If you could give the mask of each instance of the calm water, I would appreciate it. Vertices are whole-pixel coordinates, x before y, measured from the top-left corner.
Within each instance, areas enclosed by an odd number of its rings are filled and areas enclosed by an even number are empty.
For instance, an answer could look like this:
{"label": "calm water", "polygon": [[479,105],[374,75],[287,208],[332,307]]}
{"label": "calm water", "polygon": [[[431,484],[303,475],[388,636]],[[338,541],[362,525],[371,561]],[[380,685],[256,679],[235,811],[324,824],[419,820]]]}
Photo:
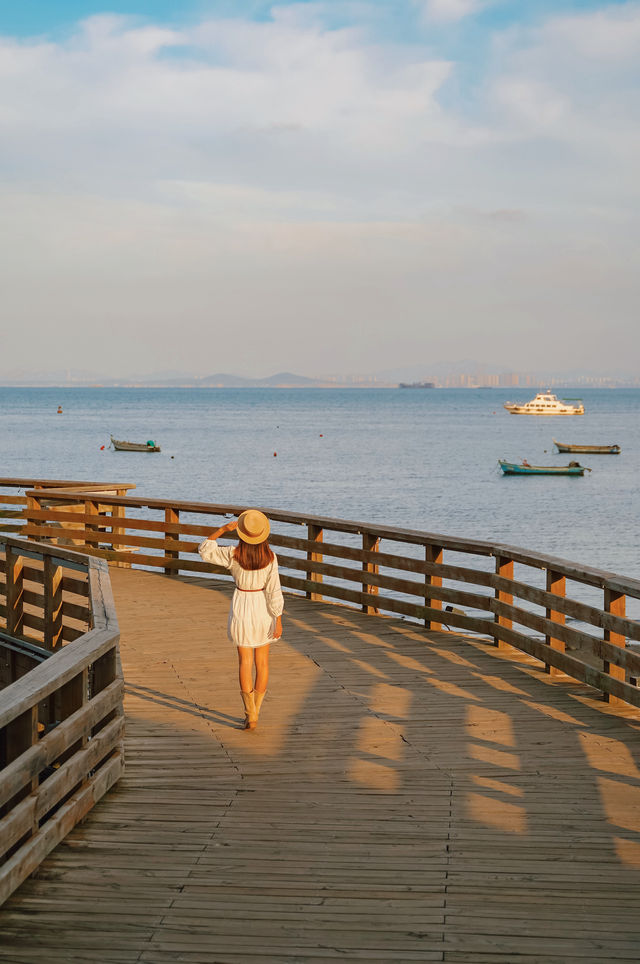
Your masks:
{"label": "calm water", "polygon": [[[526,401],[535,393],[529,390],[407,390],[221,389],[0,389],[2,476],[135,482],[139,492],[151,496],[269,506],[506,542],[639,577],[637,505],[640,465],[640,390],[566,391],[566,396],[583,395],[587,413],[582,417],[535,418],[509,415],[501,406],[506,399]],[[623,450],[620,456],[578,456],[594,470],[583,478],[503,477],[497,466],[497,458],[563,465],[572,457],[555,454],[552,437],[568,442],[619,443]],[[110,434],[132,441],[154,439],[163,447],[160,455],[115,453],[107,447]],[[55,414],[60,403],[65,414]]]}

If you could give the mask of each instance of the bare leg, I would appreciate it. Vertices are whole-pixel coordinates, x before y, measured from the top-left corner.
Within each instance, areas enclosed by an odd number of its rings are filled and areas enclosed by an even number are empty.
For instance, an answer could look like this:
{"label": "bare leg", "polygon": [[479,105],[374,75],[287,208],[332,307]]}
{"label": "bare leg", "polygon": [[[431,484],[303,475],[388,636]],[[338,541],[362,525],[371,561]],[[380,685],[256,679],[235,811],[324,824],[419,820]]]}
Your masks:
{"label": "bare leg", "polygon": [[255,702],[255,695],[253,685],[253,666],[254,658],[252,649],[249,647],[243,647],[237,646],[239,665],[239,680],[242,700],[245,711],[244,729],[249,730],[255,729],[258,718]]}
{"label": "bare leg", "polygon": [[239,682],[241,691],[248,693],[253,690],[253,661],[254,663],[253,651],[250,647],[242,646],[237,646],[239,665]]}
{"label": "bare leg", "polygon": [[254,650],[255,656],[256,677],[255,680],[255,689],[257,693],[262,694],[266,691],[268,683],[269,673],[269,655],[270,645],[266,644],[259,647]]}

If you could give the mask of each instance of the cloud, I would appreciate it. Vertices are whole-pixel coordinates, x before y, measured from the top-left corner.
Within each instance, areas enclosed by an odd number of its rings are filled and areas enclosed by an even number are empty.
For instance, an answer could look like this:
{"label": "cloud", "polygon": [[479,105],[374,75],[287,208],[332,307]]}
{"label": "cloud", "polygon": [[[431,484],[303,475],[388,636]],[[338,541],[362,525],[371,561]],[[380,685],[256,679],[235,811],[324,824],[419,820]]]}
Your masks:
{"label": "cloud", "polygon": [[[555,143],[563,156],[574,155],[581,168],[586,168],[599,193],[603,191],[622,196],[624,189],[622,182],[616,188],[612,182],[626,166],[625,159],[636,159],[640,140],[637,133],[640,99],[637,92],[640,79],[640,3],[632,2],[585,13],[551,16],[536,28],[507,30],[496,41],[496,55],[491,77],[487,79],[487,103],[495,109],[496,130],[500,127],[514,139],[536,139],[540,145]],[[610,172],[605,183],[594,180],[595,167],[603,174],[607,164]]]}
{"label": "cloud", "polygon": [[424,17],[428,20],[436,22],[456,22],[480,11],[487,5],[487,0],[424,0],[422,5]]}
{"label": "cloud", "polygon": [[555,16],[542,31],[548,41],[560,45],[565,44],[568,49],[585,58],[607,64],[618,63],[622,61],[637,60],[640,56],[640,4],[633,2],[620,5],[612,5],[590,13],[567,16]]}
{"label": "cloud", "polygon": [[397,144],[400,152],[421,139],[441,139],[450,123],[439,108],[438,93],[450,75],[451,64],[418,51],[409,56],[398,47],[368,43],[353,29],[332,29],[276,11],[275,20],[264,22],[233,20],[206,21],[181,31],[136,26],[122,17],[92,17],[64,44],[37,41],[19,44],[6,38],[0,45],[0,69],[4,82],[0,95],[0,128],[9,147],[8,170],[29,175],[47,167],[69,182],[93,178],[99,170],[107,182],[171,177],[223,180],[244,170],[247,179],[279,182],[322,180],[322,164],[333,169],[359,166],[365,152],[386,154]]}
{"label": "cloud", "polygon": [[[472,91],[461,82],[464,67],[434,47],[373,38],[365,22],[332,26],[321,4],[278,8],[269,20],[209,19],[173,29],[110,15],[85,20],[66,40],[0,38],[0,136],[3,142],[0,257],[11,280],[4,302],[4,317],[10,321],[14,368],[29,356],[26,327],[52,358],[69,344],[82,353],[88,331],[110,324],[124,337],[137,325],[140,335],[128,345],[132,370],[173,347],[185,367],[208,351],[233,350],[235,325],[258,338],[260,365],[310,371],[299,329],[308,323],[324,333],[312,363],[325,370],[375,368],[439,346],[450,357],[460,341],[497,363],[514,364],[519,331],[537,327],[541,357],[561,320],[567,327],[566,351],[600,354],[610,350],[598,331],[604,317],[633,365],[637,279],[638,56],[640,4],[633,2],[582,14],[549,16],[534,26],[494,30]],[[185,339],[171,339],[177,323]],[[74,366],[91,367],[79,356]]]}

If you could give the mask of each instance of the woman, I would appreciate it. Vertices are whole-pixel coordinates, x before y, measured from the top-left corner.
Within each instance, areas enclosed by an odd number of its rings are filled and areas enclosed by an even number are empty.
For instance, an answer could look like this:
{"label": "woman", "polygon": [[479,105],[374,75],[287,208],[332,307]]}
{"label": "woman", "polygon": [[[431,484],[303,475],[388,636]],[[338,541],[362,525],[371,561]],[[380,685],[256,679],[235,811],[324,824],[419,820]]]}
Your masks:
{"label": "woman", "polygon": [[[199,553],[204,561],[229,569],[236,583],[228,620],[228,638],[237,645],[239,664],[239,678],[241,694],[245,710],[245,729],[254,729],[257,725],[260,709],[266,693],[269,670],[269,643],[282,637],[282,615],[284,604],[279,577],[277,559],[267,541],[270,530],[269,520],[261,511],[250,509],[242,513],[238,519],[226,524],[211,534],[199,547]],[[239,540],[237,546],[218,547],[216,540],[222,535],[237,529]],[[255,683],[252,679],[255,665]]]}

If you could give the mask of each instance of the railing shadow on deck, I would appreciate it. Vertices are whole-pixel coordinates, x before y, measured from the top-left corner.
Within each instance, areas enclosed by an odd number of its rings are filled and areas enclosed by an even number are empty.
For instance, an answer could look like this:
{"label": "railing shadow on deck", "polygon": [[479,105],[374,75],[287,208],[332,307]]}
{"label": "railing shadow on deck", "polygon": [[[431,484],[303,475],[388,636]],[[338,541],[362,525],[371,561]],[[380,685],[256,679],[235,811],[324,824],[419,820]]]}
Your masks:
{"label": "railing shadow on deck", "polygon": [[[452,777],[452,808],[459,831],[466,825],[469,830],[464,848],[483,831],[501,835],[500,860],[509,853],[522,853],[535,842],[554,840],[548,857],[571,860],[571,849],[596,827],[607,836],[586,848],[597,850],[625,868],[640,869],[640,731],[593,698],[590,687],[550,680],[538,662],[521,654],[497,653],[491,643],[450,634],[433,634],[382,623],[367,629],[344,613],[329,612],[324,608],[315,615],[290,616],[287,623],[313,641],[307,651],[325,671],[335,665],[335,678],[344,680],[350,664],[358,671],[356,680],[342,684],[356,697],[362,708],[351,751],[351,781],[390,794],[415,787],[416,769],[405,759],[388,759],[375,743],[383,739],[384,725],[389,723],[401,736],[400,749],[418,751],[425,783],[433,779],[434,769]],[[371,680],[363,685],[362,675]]]}
{"label": "railing shadow on deck", "polygon": [[[637,712],[600,702],[591,687],[549,676],[537,660],[516,651],[497,650],[490,641],[443,632],[437,634],[394,619],[371,618],[346,607],[311,603],[289,594],[286,606],[286,643],[292,655],[274,658],[271,717],[268,703],[265,742],[240,734],[235,744],[243,758],[292,769],[297,785],[315,796],[314,813],[341,786],[373,794],[382,801],[425,790],[446,788],[446,820],[453,814],[461,844],[450,843],[450,852],[473,849],[484,835],[501,838],[495,859],[524,854],[533,846],[547,847],[549,859],[567,863],[603,859],[620,868],[640,869],[640,732]],[[203,654],[202,682],[190,680],[198,704],[136,684],[131,693],[162,708],[166,705],[188,717],[195,713],[215,727],[228,728],[230,714],[219,706],[218,698],[237,687],[233,653],[227,661],[228,678],[220,678],[213,668],[215,646]],[[279,659],[286,663],[286,678],[278,695]],[[582,858],[571,851],[593,833]],[[228,596],[228,591],[211,581],[205,591]],[[180,616],[165,630],[174,637],[181,631]],[[218,645],[230,649],[220,620]],[[295,679],[296,694],[289,689]]]}

